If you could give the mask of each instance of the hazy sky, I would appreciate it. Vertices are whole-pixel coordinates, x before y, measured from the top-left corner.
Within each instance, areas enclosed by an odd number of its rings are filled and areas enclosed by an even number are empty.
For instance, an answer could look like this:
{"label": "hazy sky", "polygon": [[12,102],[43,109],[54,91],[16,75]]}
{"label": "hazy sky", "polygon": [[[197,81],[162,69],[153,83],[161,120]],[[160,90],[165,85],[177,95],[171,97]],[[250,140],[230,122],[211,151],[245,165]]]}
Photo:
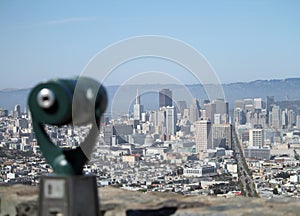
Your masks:
{"label": "hazy sky", "polygon": [[[300,77],[300,1],[253,0],[249,1],[170,1],[42,1],[24,1],[2,0],[0,4],[0,70],[1,74],[0,89],[32,87],[38,82],[56,77],[71,77],[80,74],[85,66],[94,55],[106,47],[121,40],[135,36],[148,35],[160,35],[179,39],[192,46],[205,56],[214,69],[222,83],[226,83],[264,79]],[[160,71],[168,70],[175,73],[185,70],[169,62],[145,60],[134,61],[117,69],[111,79],[106,83],[112,85],[121,83],[126,70],[147,71],[151,70]],[[192,79],[186,78],[185,83],[193,83]]]}

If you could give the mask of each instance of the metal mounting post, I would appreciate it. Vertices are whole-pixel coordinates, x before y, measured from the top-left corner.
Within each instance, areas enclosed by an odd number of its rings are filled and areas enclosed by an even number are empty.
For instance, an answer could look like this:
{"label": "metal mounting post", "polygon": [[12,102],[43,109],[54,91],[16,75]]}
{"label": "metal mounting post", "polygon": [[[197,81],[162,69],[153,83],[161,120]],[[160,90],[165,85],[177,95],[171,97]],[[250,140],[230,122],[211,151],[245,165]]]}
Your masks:
{"label": "metal mounting post", "polygon": [[[98,215],[98,199],[96,179],[94,176],[82,176],[83,167],[89,159],[98,136],[98,130],[100,123],[100,119],[106,108],[107,102],[107,97],[105,89],[95,80],[85,77],[79,77],[81,78],[68,80],[64,79],[53,80],[48,82],[42,83],[33,88],[29,96],[28,103],[32,117],[33,128],[41,151],[46,160],[53,168],[55,175],[41,177],[41,183],[39,196],[40,200],[40,204],[39,215],[59,215],[70,216],[89,215],[91,216]],[[69,124],[80,125],[91,124],[90,132],[80,146],[74,149],[66,150],[61,149],[53,143],[45,130],[45,125],[55,125],[60,126]]]}

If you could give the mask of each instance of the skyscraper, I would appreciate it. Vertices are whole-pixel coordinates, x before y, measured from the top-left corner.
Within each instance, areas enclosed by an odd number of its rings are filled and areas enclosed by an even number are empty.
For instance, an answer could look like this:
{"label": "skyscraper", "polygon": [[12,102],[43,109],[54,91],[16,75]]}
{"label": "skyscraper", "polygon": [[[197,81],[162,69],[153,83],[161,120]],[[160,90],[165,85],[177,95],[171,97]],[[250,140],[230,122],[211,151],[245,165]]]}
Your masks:
{"label": "skyscraper", "polygon": [[271,110],[272,106],[273,105],[275,100],[274,101],[274,96],[267,96],[266,106],[267,112],[267,119],[266,117],[267,122],[265,123],[270,124],[271,124],[269,115],[270,115]]}
{"label": "skyscraper", "polygon": [[299,129],[300,129],[300,115],[297,115],[296,118],[296,128]]}
{"label": "skyscraper", "polygon": [[214,100],[212,103],[204,104],[204,107],[206,111],[206,118],[214,123],[214,118],[215,114],[220,114],[220,117],[221,123],[228,123],[229,121],[229,109],[228,102],[227,102],[222,99],[216,99],[218,100]]}
{"label": "skyscraper", "polygon": [[267,102],[266,107],[267,105],[266,109],[267,107],[267,111],[271,111],[271,105],[273,105],[275,100],[274,101],[274,96],[267,96]]}
{"label": "skyscraper", "polygon": [[140,103],[140,96],[137,88],[136,102],[134,106],[134,120],[141,120],[141,114],[143,111],[143,107]]}
{"label": "skyscraper", "polygon": [[237,107],[239,108],[236,108],[234,112],[235,122],[236,123],[239,125],[243,125],[246,124],[247,121],[245,112],[241,108]]}
{"label": "skyscraper", "polygon": [[113,126],[111,125],[107,125],[109,126],[105,126],[103,127],[104,139],[104,143],[107,145],[111,146],[112,144],[113,128]]}
{"label": "skyscraper", "polygon": [[204,104],[204,105],[206,116],[206,120],[213,121],[214,115],[216,112],[216,104],[212,103],[208,103]]}
{"label": "skyscraper", "polygon": [[165,108],[165,119],[166,117],[165,123],[166,131],[166,135],[175,135],[176,133],[176,124],[177,120],[176,115],[177,117],[176,113],[176,110],[174,106],[170,107],[169,106]]}
{"label": "skyscraper", "polygon": [[276,129],[280,129],[281,127],[281,122],[282,124],[281,117],[281,110],[279,106],[275,105],[272,108],[271,115],[271,119],[270,119],[271,121],[270,122],[272,127]]}
{"label": "skyscraper", "polygon": [[262,98],[254,98],[253,102],[254,108],[255,110],[259,110],[263,109],[263,102]]}
{"label": "skyscraper", "polygon": [[281,123],[283,128],[287,128],[288,126],[288,110],[286,109],[282,111],[281,116]]}
{"label": "skyscraper", "polygon": [[161,108],[160,109],[160,110],[153,111],[150,113],[150,117],[149,121],[153,123],[154,129],[155,132],[161,134],[165,134],[165,120],[166,122],[165,114],[165,110]]}
{"label": "skyscraper", "polygon": [[192,123],[198,120],[200,116],[200,108],[199,101],[197,99],[193,99],[193,100],[190,106],[189,115],[189,119],[191,123]]}
{"label": "skyscraper", "polygon": [[252,113],[254,110],[253,99],[247,98],[249,99],[244,99],[244,102],[245,106],[244,110],[247,112],[251,111]]}
{"label": "skyscraper", "polygon": [[221,124],[221,115],[217,113],[215,114],[214,115],[214,121],[213,119],[214,124]]}
{"label": "skyscraper", "polygon": [[289,109],[288,112],[288,127],[291,128],[292,128],[292,126],[296,124],[296,113],[291,109]]}
{"label": "skyscraper", "polygon": [[228,115],[229,111],[229,110],[228,106],[229,108],[228,102],[227,102],[222,99],[217,99],[212,102],[215,104],[216,104],[216,113],[223,115]]}
{"label": "skyscraper", "polygon": [[172,91],[169,89],[162,89],[161,91],[160,89],[159,96],[159,107],[162,107],[173,106],[172,99]]}
{"label": "skyscraper", "polygon": [[196,146],[196,153],[198,153],[206,151],[208,149],[212,149],[212,141],[211,126],[211,122],[207,120],[201,120],[196,122],[195,138]]}

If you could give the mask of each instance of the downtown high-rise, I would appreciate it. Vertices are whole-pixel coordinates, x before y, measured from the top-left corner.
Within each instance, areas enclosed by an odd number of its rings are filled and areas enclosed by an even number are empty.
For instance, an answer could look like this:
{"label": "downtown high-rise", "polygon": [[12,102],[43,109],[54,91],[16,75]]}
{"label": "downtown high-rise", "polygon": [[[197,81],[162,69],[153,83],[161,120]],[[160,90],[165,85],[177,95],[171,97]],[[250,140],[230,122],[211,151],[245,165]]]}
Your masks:
{"label": "downtown high-rise", "polygon": [[212,149],[212,139],[211,126],[211,122],[208,120],[201,120],[196,122],[195,135],[196,149],[196,153],[198,153],[207,151],[207,149]]}
{"label": "downtown high-rise", "polygon": [[172,91],[169,89],[162,89],[161,91],[160,89],[159,96],[159,107],[162,107],[173,106],[172,99]]}

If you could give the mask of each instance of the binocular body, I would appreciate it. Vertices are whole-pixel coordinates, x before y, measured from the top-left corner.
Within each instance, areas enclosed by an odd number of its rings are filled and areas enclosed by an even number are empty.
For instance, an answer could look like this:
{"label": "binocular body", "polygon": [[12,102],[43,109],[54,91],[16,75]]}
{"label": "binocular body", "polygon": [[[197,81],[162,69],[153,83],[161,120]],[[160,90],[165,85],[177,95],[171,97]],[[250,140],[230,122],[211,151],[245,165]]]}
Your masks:
{"label": "binocular body", "polygon": [[78,79],[58,79],[39,84],[31,91],[28,102],[31,113],[33,119],[43,124],[57,125],[58,126],[69,124],[80,125],[96,122],[100,120],[101,115],[105,110],[107,103],[107,97],[105,89],[96,81],[86,77],[81,77]]}
{"label": "binocular body", "polygon": [[[96,143],[99,132],[98,129],[100,125],[100,119],[106,108],[107,102],[107,95],[105,90],[100,84],[100,83],[90,78],[84,77],[69,80],[63,79],[53,80],[39,84],[33,88],[29,96],[28,103],[32,118],[33,127],[40,149],[47,161],[52,167],[57,175],[63,175],[67,176],[72,175],[81,175],[83,167],[88,160]],[[54,145],[45,130],[44,125],[48,125],[46,124],[60,126],[69,124],[78,125],[91,124],[91,128],[89,133],[78,148],[61,150],[58,146]]]}

